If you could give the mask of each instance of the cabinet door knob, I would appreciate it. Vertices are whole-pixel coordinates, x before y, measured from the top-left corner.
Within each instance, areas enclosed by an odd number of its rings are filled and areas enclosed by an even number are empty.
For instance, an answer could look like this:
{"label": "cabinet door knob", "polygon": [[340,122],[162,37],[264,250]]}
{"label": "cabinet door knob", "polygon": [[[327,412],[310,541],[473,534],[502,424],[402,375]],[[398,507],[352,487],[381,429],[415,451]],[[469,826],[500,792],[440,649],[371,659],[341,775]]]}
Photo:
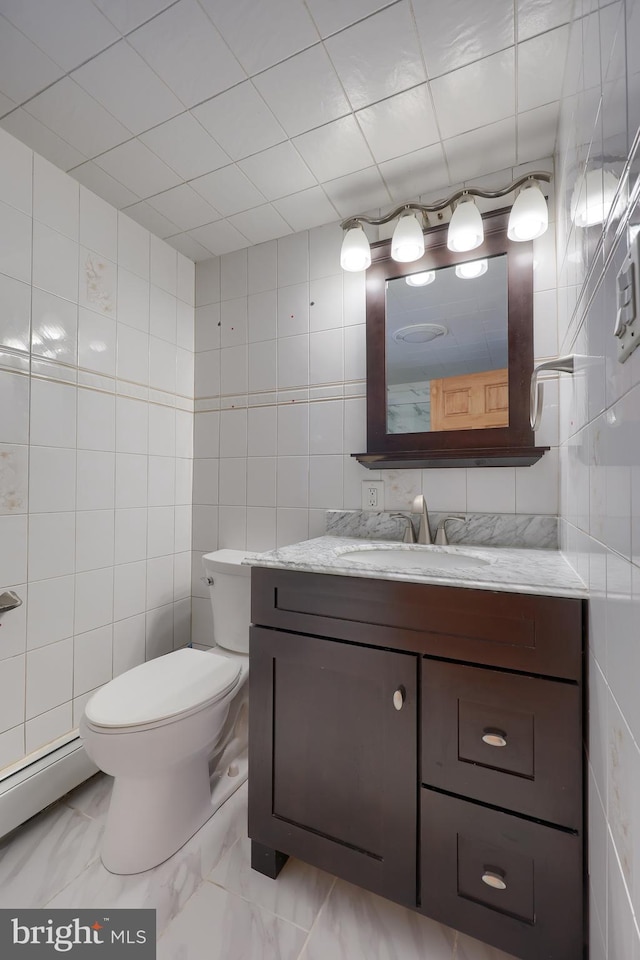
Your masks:
{"label": "cabinet door knob", "polygon": [[505,747],[507,744],[507,736],[506,732],[496,728],[485,728],[483,732],[482,741],[488,745],[494,747]]}
{"label": "cabinet door knob", "polygon": [[499,890],[504,890],[508,887],[505,881],[505,874],[501,871],[495,868],[491,868],[485,867],[485,869],[481,879],[485,884],[494,889]]}
{"label": "cabinet door knob", "polygon": [[393,694],[393,704],[396,710],[399,711],[402,709],[405,699],[406,693],[404,687],[400,686]]}

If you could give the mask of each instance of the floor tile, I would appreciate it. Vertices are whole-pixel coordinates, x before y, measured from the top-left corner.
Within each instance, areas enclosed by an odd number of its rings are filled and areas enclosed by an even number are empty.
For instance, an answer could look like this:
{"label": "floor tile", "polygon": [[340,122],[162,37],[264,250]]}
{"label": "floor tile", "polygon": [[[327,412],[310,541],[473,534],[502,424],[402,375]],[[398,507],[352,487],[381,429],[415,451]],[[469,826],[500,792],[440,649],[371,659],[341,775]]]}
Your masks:
{"label": "floor tile", "polygon": [[337,881],[311,933],[300,960],[383,960],[452,960],[455,936],[454,931],[416,913],[343,881]]}
{"label": "floor tile", "polygon": [[25,908],[43,906],[74,877],[98,857],[102,825],[60,802],[30,820],[0,843],[1,881],[0,888],[0,908],[16,907]]}
{"label": "floor tile", "polygon": [[271,879],[250,868],[250,840],[245,836],[239,840],[208,876],[210,881],[232,892],[305,929],[310,929],[334,882],[334,877],[298,860],[289,859],[276,881]]}
{"label": "floor tile", "polygon": [[158,960],[230,960],[297,960],[306,937],[305,931],[279,918],[258,906],[205,881],[189,901],[183,911],[170,925],[158,943]]}
{"label": "floor tile", "polygon": [[63,802],[94,820],[105,820],[109,804],[113,782],[113,778],[102,773],[98,773],[73,791],[62,798]]}
{"label": "floor tile", "polygon": [[53,908],[75,907],[80,908],[98,907],[113,908],[154,908],[157,912],[157,929],[159,934],[179,912],[201,883],[204,876],[208,874],[232,847],[239,837],[246,835],[246,786],[242,786],[214,815],[176,854],[159,866],[143,873],[129,876],[114,875],[107,871],[98,859],[78,876],[70,876],[68,885],[47,904]]}

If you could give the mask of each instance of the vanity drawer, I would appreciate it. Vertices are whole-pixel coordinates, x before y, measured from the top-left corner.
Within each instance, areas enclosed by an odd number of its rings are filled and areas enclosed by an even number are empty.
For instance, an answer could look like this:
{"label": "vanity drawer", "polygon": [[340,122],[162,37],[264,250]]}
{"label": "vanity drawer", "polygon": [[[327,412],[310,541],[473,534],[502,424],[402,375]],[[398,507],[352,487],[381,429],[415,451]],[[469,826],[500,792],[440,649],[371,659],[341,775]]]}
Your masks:
{"label": "vanity drawer", "polygon": [[423,788],[421,807],[421,911],[430,917],[526,960],[583,960],[582,881],[582,839],[576,835]]}
{"label": "vanity drawer", "polygon": [[425,658],[422,662],[422,783],[576,830],[582,827],[581,691],[578,685]]}
{"label": "vanity drawer", "polygon": [[252,568],[252,623],[259,625],[353,642],[396,649],[579,681],[582,673],[582,600],[569,599],[390,580],[263,568],[256,566]]}

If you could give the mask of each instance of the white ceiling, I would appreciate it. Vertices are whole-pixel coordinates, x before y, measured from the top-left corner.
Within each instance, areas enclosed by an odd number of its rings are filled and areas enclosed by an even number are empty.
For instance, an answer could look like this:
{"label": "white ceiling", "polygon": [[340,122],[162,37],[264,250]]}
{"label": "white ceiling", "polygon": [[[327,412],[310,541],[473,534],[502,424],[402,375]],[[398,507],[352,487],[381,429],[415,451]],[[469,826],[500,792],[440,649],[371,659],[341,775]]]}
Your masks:
{"label": "white ceiling", "polygon": [[295,0],[0,0],[0,125],[192,259],[202,259],[369,210],[447,191],[449,186],[553,154],[572,0]]}

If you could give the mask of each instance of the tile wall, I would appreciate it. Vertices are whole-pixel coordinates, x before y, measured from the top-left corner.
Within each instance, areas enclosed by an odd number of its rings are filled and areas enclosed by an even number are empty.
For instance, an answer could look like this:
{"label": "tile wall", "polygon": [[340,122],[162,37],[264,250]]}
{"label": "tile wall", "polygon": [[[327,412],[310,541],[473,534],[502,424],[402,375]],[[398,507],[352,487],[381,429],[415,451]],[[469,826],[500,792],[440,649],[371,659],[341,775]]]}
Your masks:
{"label": "tile wall", "polygon": [[0,770],[72,730],[90,692],[121,671],[187,642],[190,634],[190,588],[194,333],[194,264],[16,140],[0,130],[0,590],[11,587],[26,602],[0,620]]}
{"label": "tile wall", "polygon": [[[589,647],[589,759],[590,911],[591,960],[637,960],[640,953],[640,625],[640,351],[620,365],[613,330],[616,313],[616,275],[625,256],[634,224],[640,223],[638,200],[640,160],[637,141],[640,118],[640,77],[637,53],[640,42],[640,1],[632,0],[601,4],[583,1],[576,4],[560,119],[557,158],[557,233],[559,332],[560,352],[578,354],[578,375],[560,379],[560,455],[562,539],[567,555],[590,586]],[[582,229],[573,223],[579,201],[607,182],[619,182],[617,199],[607,221]]]}
{"label": "tile wall", "polygon": [[[326,508],[360,509],[362,480],[376,478],[385,480],[385,509],[407,509],[417,493],[423,491],[431,510],[556,514],[558,509],[557,454],[557,395],[553,383],[547,394],[549,401],[537,440],[552,449],[534,467],[436,470],[367,471],[349,455],[366,449],[365,410],[365,275],[344,273],[338,264],[343,231],[334,223],[196,264],[195,442],[194,447],[193,570],[194,640],[211,644],[211,616],[207,591],[201,580],[201,553],[221,547],[261,551],[323,534]],[[535,349],[537,358],[557,355],[555,244],[552,229],[535,244]],[[526,169],[552,169],[552,162],[543,160],[482,179],[489,189],[505,185]]]}

